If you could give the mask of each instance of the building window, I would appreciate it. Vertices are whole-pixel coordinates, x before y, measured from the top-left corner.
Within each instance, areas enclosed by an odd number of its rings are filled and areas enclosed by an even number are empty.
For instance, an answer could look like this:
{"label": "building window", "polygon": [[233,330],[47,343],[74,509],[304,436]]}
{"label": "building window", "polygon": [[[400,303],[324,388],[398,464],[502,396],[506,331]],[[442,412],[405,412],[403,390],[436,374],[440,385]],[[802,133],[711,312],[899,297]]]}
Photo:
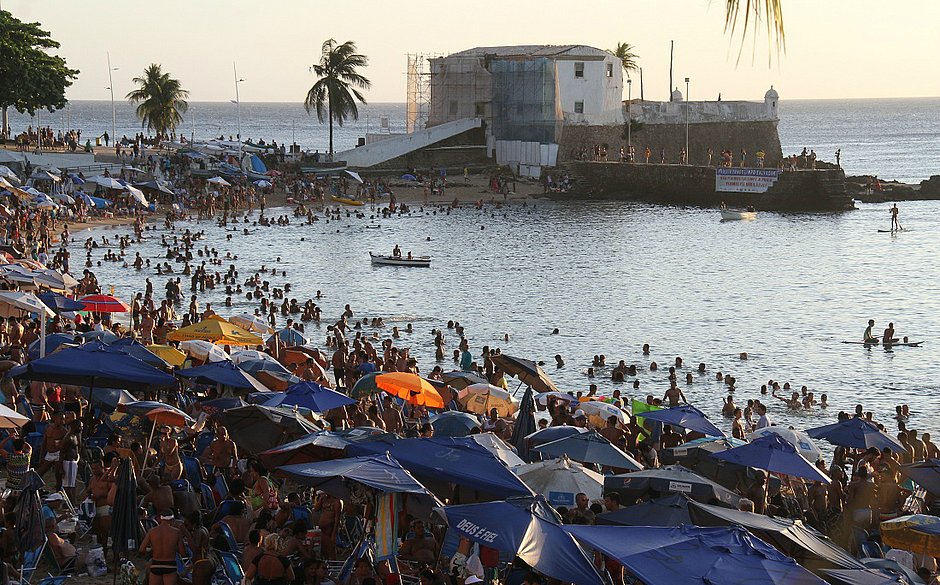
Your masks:
{"label": "building window", "polygon": [[611,63],[607,63],[606,66],[606,75],[609,79],[613,77],[613,64]]}
{"label": "building window", "polygon": [[456,100],[451,100],[449,104],[449,111],[450,115],[457,115],[458,111],[458,101]]}
{"label": "building window", "polygon": [[475,102],[475,117],[483,117],[485,114],[485,102]]}
{"label": "building window", "polygon": [[584,78],[584,62],[574,62],[575,78]]}
{"label": "building window", "polygon": [[582,101],[576,101],[574,104],[574,113],[579,114],[583,114],[584,112],[584,102]]}

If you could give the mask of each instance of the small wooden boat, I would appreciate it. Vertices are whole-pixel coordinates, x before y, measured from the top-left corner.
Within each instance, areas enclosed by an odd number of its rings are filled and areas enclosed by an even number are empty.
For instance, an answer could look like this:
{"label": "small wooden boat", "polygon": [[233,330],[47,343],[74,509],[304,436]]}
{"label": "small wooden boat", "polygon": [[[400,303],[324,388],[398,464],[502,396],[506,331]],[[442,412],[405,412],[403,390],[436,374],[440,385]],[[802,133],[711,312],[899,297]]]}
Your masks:
{"label": "small wooden boat", "polygon": [[371,263],[378,265],[403,266],[410,267],[430,267],[431,256],[413,256],[409,258],[405,256],[398,257],[389,255],[378,255],[370,252]]}
{"label": "small wooden boat", "polygon": [[722,208],[720,211],[722,220],[754,220],[757,216],[757,212],[751,208],[747,209],[736,209]]}
{"label": "small wooden boat", "polygon": [[358,200],[345,197],[331,196],[331,199],[336,202],[352,206],[360,206],[364,205],[364,202]]}

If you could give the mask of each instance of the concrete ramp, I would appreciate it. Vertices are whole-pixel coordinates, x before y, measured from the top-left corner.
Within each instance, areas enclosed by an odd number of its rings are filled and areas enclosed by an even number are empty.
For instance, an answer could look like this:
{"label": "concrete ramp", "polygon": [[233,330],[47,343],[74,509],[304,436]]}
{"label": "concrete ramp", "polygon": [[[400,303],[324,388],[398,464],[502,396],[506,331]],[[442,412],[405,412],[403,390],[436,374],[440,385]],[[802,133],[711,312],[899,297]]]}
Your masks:
{"label": "concrete ramp", "polygon": [[434,144],[482,126],[482,118],[466,118],[442,124],[404,135],[392,137],[367,145],[334,154],[334,160],[346,162],[348,167],[370,167]]}

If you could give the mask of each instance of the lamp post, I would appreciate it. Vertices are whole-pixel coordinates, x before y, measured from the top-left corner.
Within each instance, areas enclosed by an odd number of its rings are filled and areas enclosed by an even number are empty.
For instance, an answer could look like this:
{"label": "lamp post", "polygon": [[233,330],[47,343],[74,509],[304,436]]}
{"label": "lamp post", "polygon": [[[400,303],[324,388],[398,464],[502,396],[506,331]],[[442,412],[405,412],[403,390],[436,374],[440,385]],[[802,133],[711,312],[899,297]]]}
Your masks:
{"label": "lamp post", "polygon": [[241,169],[242,159],[242,142],[240,134],[240,102],[238,84],[244,81],[244,79],[240,79],[237,74],[236,64],[233,60],[233,68],[235,84],[237,119],[237,129],[238,151],[239,156],[238,159],[238,165]]}
{"label": "lamp post", "polygon": [[107,55],[109,79],[109,87],[107,88],[110,92],[112,115],[112,133],[111,140],[115,142],[117,141],[116,136],[116,118],[114,96],[112,75],[112,71],[120,69],[111,67],[110,54],[108,51]]}
{"label": "lamp post", "polygon": [[632,80],[628,78],[627,82],[628,88],[628,118],[627,122],[628,138],[628,147],[627,158],[629,162],[633,162],[631,157],[632,147]]}
{"label": "lamp post", "polygon": [[690,157],[689,156],[689,129],[690,111],[689,88],[690,78],[686,76],[685,80],[686,86],[686,129],[685,150],[686,164],[689,164]]}

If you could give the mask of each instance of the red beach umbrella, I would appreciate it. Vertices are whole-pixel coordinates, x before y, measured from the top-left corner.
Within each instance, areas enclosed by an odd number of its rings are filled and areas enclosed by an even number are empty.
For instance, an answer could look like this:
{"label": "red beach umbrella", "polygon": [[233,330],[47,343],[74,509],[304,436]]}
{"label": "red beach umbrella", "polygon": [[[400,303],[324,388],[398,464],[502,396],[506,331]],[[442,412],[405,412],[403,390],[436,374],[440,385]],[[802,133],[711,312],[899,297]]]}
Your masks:
{"label": "red beach umbrella", "polygon": [[83,297],[78,301],[84,304],[85,310],[102,313],[109,313],[126,312],[130,311],[130,307],[118,299],[110,295],[98,294]]}

